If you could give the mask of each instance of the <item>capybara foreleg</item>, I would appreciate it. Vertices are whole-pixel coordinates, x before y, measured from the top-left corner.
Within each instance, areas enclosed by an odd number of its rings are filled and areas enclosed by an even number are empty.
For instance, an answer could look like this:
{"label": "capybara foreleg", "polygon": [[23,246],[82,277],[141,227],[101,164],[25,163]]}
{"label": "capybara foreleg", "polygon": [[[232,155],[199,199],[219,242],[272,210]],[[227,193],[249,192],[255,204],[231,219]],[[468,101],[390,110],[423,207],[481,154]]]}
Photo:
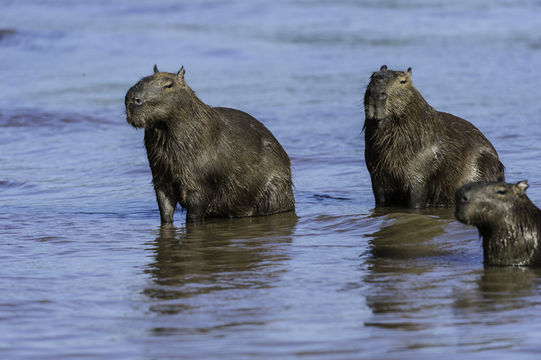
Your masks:
{"label": "capybara foreleg", "polygon": [[161,221],[162,224],[173,223],[173,218],[176,205],[176,201],[172,195],[173,194],[168,194],[168,192],[161,188],[156,188],[156,196],[159,208]]}

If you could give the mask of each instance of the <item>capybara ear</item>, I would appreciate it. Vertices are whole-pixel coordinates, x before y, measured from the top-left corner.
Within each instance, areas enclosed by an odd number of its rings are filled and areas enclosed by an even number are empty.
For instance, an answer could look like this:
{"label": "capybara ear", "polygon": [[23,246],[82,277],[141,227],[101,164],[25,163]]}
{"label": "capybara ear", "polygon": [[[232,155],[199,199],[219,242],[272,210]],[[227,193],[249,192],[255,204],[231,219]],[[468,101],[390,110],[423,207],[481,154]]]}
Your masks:
{"label": "capybara ear", "polygon": [[182,66],[180,70],[177,73],[177,77],[181,82],[185,82],[184,81],[185,70],[183,66]]}
{"label": "capybara ear", "polygon": [[525,180],[518,182],[516,185],[519,194],[525,194],[526,189],[529,187],[527,180]]}
{"label": "capybara ear", "polygon": [[412,73],[412,69],[410,66],[407,70],[407,72],[411,77]]}
{"label": "capybara ear", "polygon": [[380,69],[380,71],[384,71],[383,72],[387,71],[387,65],[382,65]]}
{"label": "capybara ear", "polygon": [[154,73],[155,74],[159,72],[159,71],[156,64],[155,64],[153,69]]}

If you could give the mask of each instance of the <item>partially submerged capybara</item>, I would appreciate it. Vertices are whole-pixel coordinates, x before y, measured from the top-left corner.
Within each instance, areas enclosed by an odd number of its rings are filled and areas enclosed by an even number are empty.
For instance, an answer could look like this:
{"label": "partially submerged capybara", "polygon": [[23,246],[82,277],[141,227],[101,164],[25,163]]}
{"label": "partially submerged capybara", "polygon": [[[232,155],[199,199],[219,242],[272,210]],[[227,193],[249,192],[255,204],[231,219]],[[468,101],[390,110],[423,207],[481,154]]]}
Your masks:
{"label": "partially submerged capybara", "polygon": [[530,200],[525,193],[528,186],[527,181],[522,181],[515,184],[500,182],[480,182],[463,185],[456,193],[456,200],[455,217],[463,223],[476,226],[483,241],[484,261],[486,265],[541,265],[541,251],[539,247],[539,242],[541,238],[541,212]]}
{"label": "partially submerged capybara", "polygon": [[476,181],[494,181],[504,178],[504,168],[493,146],[477,128],[467,121],[450,114],[438,111],[431,107],[413,85],[411,79],[411,67],[406,71],[389,71],[385,65],[377,72],[373,74],[364,96],[365,118],[364,128],[365,134],[365,161],[370,174],[376,206],[402,206],[414,208],[433,206],[452,206],[454,202],[454,194],[461,185]]}
{"label": "partially submerged capybara", "polygon": [[178,203],[187,210],[186,221],[197,221],[207,217],[239,217],[265,215],[294,210],[294,200],[292,186],[290,160],[283,148],[267,128],[249,114],[234,109],[208,106],[199,99],[184,80],[185,71],[183,67],[176,74],[158,71],[155,65],[153,75],[143,78],[128,91],[125,98],[127,120],[133,127],[145,129],[145,145],[150,166],[162,223],[172,223],[175,208]]}

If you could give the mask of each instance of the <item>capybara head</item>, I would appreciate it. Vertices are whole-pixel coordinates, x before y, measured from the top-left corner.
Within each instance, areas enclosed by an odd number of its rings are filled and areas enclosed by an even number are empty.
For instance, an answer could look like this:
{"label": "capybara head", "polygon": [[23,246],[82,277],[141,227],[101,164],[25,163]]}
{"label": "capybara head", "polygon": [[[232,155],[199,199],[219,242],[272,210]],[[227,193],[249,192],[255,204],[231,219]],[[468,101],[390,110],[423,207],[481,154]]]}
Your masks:
{"label": "capybara head", "polygon": [[155,126],[160,122],[166,122],[175,111],[179,111],[194,98],[194,93],[186,83],[184,79],[185,71],[183,67],[176,74],[164,72],[160,72],[155,64],[154,69],[154,74],[143,78],[129,89],[125,97],[126,114],[128,123],[137,128],[151,128]]}
{"label": "capybara head", "polygon": [[455,217],[460,221],[467,224],[476,226],[481,229],[492,227],[497,227],[508,219],[511,215],[522,213],[521,206],[523,209],[525,203],[531,203],[525,193],[528,186],[527,181],[525,180],[514,184],[510,184],[502,182],[480,182],[467,184],[458,189],[455,196]]}
{"label": "capybara head", "polygon": [[411,79],[412,71],[409,67],[407,71],[400,71],[388,70],[386,65],[383,65],[378,72],[373,73],[365,93],[364,103],[366,118],[381,121],[393,115],[400,115],[406,107],[410,101],[408,100],[412,94],[418,93],[412,84]]}
{"label": "capybara head", "polygon": [[483,241],[484,264],[509,266],[524,265],[541,265],[541,254],[538,244],[541,228],[541,221],[539,209],[532,203],[525,193],[528,186],[527,181],[521,181],[516,184],[509,184],[501,182],[471,183],[461,187],[456,193],[456,205],[455,216],[459,221],[476,226]]}

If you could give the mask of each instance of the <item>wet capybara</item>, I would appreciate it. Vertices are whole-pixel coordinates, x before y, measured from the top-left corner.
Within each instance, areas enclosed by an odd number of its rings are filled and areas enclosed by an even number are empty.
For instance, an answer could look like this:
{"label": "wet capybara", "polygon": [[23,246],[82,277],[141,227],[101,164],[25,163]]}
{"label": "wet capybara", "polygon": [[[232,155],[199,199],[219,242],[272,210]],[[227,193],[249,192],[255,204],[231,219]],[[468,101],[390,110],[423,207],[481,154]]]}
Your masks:
{"label": "wet capybara", "polygon": [[480,182],[463,185],[456,193],[456,200],[455,217],[463,223],[476,226],[482,239],[485,265],[541,265],[541,251],[539,244],[541,237],[541,211],[533,204],[525,193],[528,185],[526,180],[513,184],[498,182]]}
{"label": "wet capybara", "polygon": [[504,178],[504,166],[500,161],[495,149],[482,133],[468,121],[447,113],[437,111],[429,105],[412,83],[410,67],[407,71],[389,71],[385,65],[377,72],[373,73],[364,97],[365,117],[364,129],[365,133],[365,160],[371,179],[376,206],[403,206],[413,208],[419,208],[433,206],[453,206],[455,191],[464,184],[476,181],[496,181]]}
{"label": "wet capybara", "polygon": [[153,75],[145,77],[127,91],[125,99],[127,120],[133,127],[145,129],[144,140],[151,171],[162,223],[172,223],[175,208],[178,203],[187,210],[186,221],[198,221],[207,217],[242,217],[274,214],[294,210],[290,159],[280,144],[265,126],[247,113],[229,108],[208,106],[199,99],[184,80],[185,71],[183,67],[176,74],[158,71],[155,65]]}

